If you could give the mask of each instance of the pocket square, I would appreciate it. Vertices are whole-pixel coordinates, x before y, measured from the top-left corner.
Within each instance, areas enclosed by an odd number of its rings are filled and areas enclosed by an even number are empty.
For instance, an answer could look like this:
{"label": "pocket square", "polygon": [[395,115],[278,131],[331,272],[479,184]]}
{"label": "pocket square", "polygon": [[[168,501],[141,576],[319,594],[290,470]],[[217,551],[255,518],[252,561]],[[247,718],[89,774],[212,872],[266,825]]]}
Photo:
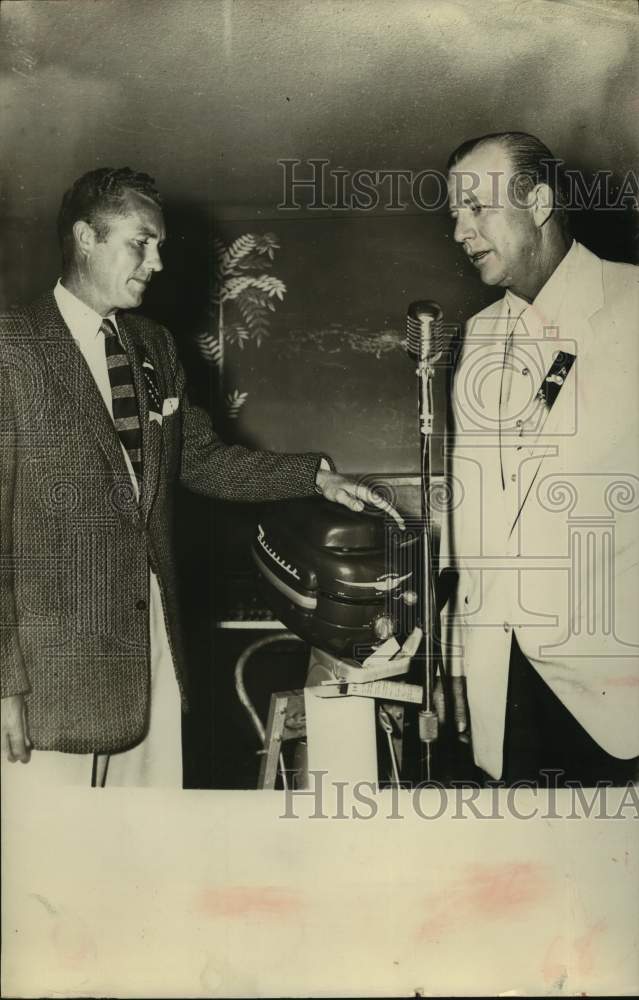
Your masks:
{"label": "pocket square", "polygon": [[179,404],[179,399],[176,397],[169,397],[164,399],[162,406],[162,416],[167,416],[175,413],[178,408]]}

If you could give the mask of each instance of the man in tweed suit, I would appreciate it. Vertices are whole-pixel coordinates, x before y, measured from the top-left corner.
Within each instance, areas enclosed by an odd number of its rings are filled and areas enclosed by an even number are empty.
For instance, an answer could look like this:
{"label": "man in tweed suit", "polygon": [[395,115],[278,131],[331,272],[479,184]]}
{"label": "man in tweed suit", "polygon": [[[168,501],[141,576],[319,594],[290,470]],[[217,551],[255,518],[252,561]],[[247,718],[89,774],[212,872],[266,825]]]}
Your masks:
{"label": "man in tweed suit", "polygon": [[81,177],[65,195],[58,220],[63,263],[61,282],[32,305],[3,319],[0,397],[1,518],[2,542],[0,629],[2,676],[2,754],[9,761],[32,762],[18,771],[81,784],[142,784],[181,787],[180,708],[186,706],[186,677],[178,617],[175,564],[171,536],[176,480],[194,491],[226,500],[261,501],[307,496],[316,492],[358,511],[365,501],[381,503],[363,484],[341,477],[320,454],[284,455],[225,445],[216,435],[205,412],[189,403],[173,339],[165,329],[135,312],[153,275],[162,269],[161,249],[165,234],[161,202],[151,177],[128,170],[102,168]]}

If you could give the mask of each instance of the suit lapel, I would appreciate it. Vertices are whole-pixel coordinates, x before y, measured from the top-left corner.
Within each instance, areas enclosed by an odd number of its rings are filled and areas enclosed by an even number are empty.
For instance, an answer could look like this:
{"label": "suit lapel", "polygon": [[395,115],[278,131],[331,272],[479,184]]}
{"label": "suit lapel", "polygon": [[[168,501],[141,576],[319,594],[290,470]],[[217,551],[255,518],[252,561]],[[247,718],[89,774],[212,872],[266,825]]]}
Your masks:
{"label": "suit lapel", "polygon": [[[602,270],[601,260],[582,246],[578,244],[578,254],[567,277],[566,289],[556,322],[560,337],[559,349],[563,344],[568,351],[572,342],[577,346],[572,348],[578,356],[579,347],[592,332],[592,319],[604,304]],[[528,447],[526,459],[520,467],[519,484],[519,505],[509,532],[515,527],[545,458],[559,445],[568,449],[572,446],[573,436],[562,437],[556,436],[572,394],[575,406],[578,410],[579,360],[577,356],[565,384],[551,409],[540,422],[535,435]],[[546,372],[550,366],[551,354],[547,359]],[[579,420],[577,411],[574,419]]]}
{"label": "suit lapel", "polygon": [[495,314],[478,317],[468,332],[464,363],[469,372],[469,380],[464,390],[468,395],[469,419],[485,435],[499,437],[500,402],[499,393],[502,375],[504,350],[507,328],[508,309],[505,298],[496,303]]}
{"label": "suit lapel", "polygon": [[55,302],[53,295],[49,294],[40,300],[28,311],[30,328],[35,338],[43,341],[43,348],[48,368],[64,388],[77,412],[81,432],[94,435],[108,462],[119,476],[128,477],[128,472],[113,422],[82,353],[64,322]]}
{"label": "suit lapel", "polygon": [[[117,475],[129,482],[129,472],[112,419],[83,355],[62,318],[52,293],[48,293],[27,310],[29,326],[34,339],[42,341],[48,369],[59,382],[76,408],[81,433],[94,435],[109,464]],[[150,422],[148,396],[142,368],[143,348],[124,315],[118,314],[117,321],[121,338],[128,355],[138,403],[142,433],[143,463],[143,478],[140,511],[145,521],[148,517],[157,488],[161,446],[161,426],[156,420]]]}

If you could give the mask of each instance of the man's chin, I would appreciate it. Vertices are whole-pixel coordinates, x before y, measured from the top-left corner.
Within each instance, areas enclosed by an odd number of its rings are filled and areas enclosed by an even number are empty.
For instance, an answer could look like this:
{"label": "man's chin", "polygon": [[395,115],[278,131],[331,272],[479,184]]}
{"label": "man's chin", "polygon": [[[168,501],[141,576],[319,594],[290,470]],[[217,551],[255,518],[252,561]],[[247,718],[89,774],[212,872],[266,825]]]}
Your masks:
{"label": "man's chin", "polygon": [[139,283],[133,283],[128,290],[128,300],[127,305],[121,308],[134,308],[141,305],[146,291],[146,285]]}
{"label": "man's chin", "polygon": [[488,265],[487,266],[479,270],[481,281],[485,284],[490,286],[497,285],[502,285],[506,284],[506,277],[502,271],[501,271]]}

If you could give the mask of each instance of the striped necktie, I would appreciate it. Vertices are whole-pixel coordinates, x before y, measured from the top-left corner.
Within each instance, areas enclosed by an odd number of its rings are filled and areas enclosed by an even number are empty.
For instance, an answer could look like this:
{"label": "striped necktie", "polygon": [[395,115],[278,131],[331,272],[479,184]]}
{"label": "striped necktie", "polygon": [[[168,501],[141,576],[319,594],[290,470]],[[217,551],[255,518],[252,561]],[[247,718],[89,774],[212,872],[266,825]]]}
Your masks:
{"label": "striped necktie", "polygon": [[114,423],[121,442],[129,456],[135,475],[140,485],[142,480],[142,438],[138,407],[129,363],[126,353],[119,340],[116,328],[112,321],[105,317],[102,322],[100,329],[104,335],[105,351],[112,396],[113,414]]}

